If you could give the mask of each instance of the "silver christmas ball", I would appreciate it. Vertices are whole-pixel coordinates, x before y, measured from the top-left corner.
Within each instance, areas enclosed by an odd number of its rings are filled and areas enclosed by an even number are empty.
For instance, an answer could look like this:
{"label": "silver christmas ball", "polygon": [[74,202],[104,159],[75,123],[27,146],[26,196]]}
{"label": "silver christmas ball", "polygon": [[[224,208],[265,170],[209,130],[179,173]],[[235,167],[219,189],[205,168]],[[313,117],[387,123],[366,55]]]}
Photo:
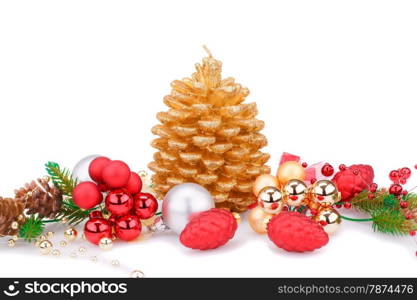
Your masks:
{"label": "silver christmas ball", "polygon": [[215,207],[211,194],[203,187],[194,183],[185,183],[173,187],[166,195],[163,201],[162,208],[162,214],[165,224],[174,232],[179,235],[183,230],[190,220],[190,217],[197,214]]}
{"label": "silver christmas ball", "polygon": [[89,171],[88,171],[90,163],[96,158],[101,156],[99,155],[89,155],[80,160],[74,167],[72,171],[72,176],[73,178],[78,180],[78,182],[91,181],[93,181],[89,175]]}

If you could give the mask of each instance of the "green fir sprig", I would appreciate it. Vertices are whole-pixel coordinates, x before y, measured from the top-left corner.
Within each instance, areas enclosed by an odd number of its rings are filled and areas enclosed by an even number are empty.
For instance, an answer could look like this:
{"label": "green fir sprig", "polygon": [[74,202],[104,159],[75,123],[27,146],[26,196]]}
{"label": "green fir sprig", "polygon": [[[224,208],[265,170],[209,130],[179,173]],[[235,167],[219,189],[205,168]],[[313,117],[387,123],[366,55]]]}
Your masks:
{"label": "green fir sprig", "polygon": [[72,177],[71,173],[68,169],[64,168],[61,168],[58,163],[53,162],[49,161],[45,165],[46,170],[53,182],[56,187],[61,190],[61,191],[65,196],[72,197],[72,192],[75,187],[77,184],[77,180]]}
{"label": "green fir sprig", "polygon": [[28,242],[32,242],[35,240],[43,233],[45,225],[44,221],[42,219],[33,215],[24,222],[20,227],[19,232],[19,236]]}

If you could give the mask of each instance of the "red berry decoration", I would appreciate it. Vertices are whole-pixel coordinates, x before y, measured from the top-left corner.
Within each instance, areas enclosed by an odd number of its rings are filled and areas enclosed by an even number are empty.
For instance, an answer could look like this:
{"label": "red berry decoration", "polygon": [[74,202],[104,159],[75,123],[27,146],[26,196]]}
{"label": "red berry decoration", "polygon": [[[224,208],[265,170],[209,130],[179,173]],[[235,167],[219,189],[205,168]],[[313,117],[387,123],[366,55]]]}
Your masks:
{"label": "red berry decoration", "polygon": [[102,212],[98,210],[97,210],[90,212],[89,217],[91,219],[99,218],[103,218]]}
{"label": "red berry decoration", "polygon": [[307,168],[308,166],[309,165],[305,162],[303,162],[302,165],[303,168]]}
{"label": "red berry decoration", "polygon": [[339,170],[342,171],[346,170],[346,165],[342,164],[339,165]]}
{"label": "red berry decoration", "polygon": [[115,223],[115,232],[117,237],[122,240],[127,241],[131,241],[135,239],[140,236],[142,226],[140,221],[136,216],[132,215],[127,215],[117,219]]}
{"label": "red berry decoration", "polygon": [[401,208],[407,208],[408,207],[408,203],[405,201],[400,201],[400,204]]}
{"label": "red berry decoration", "polygon": [[201,213],[194,217],[187,225],[180,235],[180,242],[185,246],[192,249],[205,250],[214,249],[224,245],[231,239],[232,239],[237,229],[237,222],[231,213],[223,209],[215,208]]}
{"label": "red berry decoration", "polygon": [[403,189],[402,189],[401,185],[397,184],[392,184],[389,189],[389,193],[392,195],[398,196],[401,195]]}
{"label": "red berry decoration", "polygon": [[102,180],[108,187],[113,188],[121,188],[127,185],[131,175],[131,171],[127,164],[121,161],[116,160],[111,162],[105,166],[102,172]]}
{"label": "red berry decoration", "polygon": [[281,212],[281,213],[272,217],[267,227],[268,232],[268,236],[273,243],[280,248],[290,252],[301,252],[312,251],[322,247],[328,243],[329,237],[320,224],[312,220],[306,216],[297,212]]}
{"label": "red berry decoration", "polygon": [[378,184],[374,183],[373,182],[370,186],[370,187],[369,191],[373,193],[374,193],[376,192],[378,188]]}
{"label": "red berry decoration", "polygon": [[347,203],[344,203],[343,207],[344,205],[344,208],[349,209],[351,208],[352,204],[349,202],[345,202]]}
{"label": "red berry decoration", "polygon": [[410,178],[411,177],[411,173],[412,173],[411,169],[407,167],[402,168],[400,169],[400,173],[405,180],[406,178],[406,180]]}
{"label": "red berry decoration", "polygon": [[133,206],[133,199],[131,195],[127,193],[124,189],[119,189],[108,193],[105,200],[105,204],[107,209],[112,215],[119,216],[127,215],[129,213]]}
{"label": "red berry decoration", "polygon": [[77,185],[74,189],[72,194],[74,202],[79,208],[84,209],[90,209],[101,203],[103,199],[102,193],[100,191],[96,183],[85,181],[87,182],[82,182]]}
{"label": "red berry decoration", "polygon": [[111,161],[109,158],[105,157],[98,157],[92,161],[89,166],[89,174],[92,179],[96,182],[98,183],[102,183],[103,182],[102,175],[103,170]]}
{"label": "red berry decoration", "polygon": [[323,166],[321,170],[322,175],[323,175],[327,177],[329,177],[333,175],[334,174],[334,170],[333,166],[327,163],[324,165]]}
{"label": "red berry decoration", "polygon": [[342,201],[349,201],[356,195],[365,190],[367,190],[372,187],[373,182],[374,178],[374,172],[372,167],[368,165],[353,165],[349,167],[345,167],[345,169],[335,174],[334,178],[332,180],[336,185],[341,194]]}
{"label": "red berry decoration", "polygon": [[136,215],[137,216],[141,219],[148,219],[154,216],[158,207],[158,203],[155,197],[152,195],[148,193],[138,193],[134,198],[134,211]]}
{"label": "red berry decoration", "polygon": [[389,176],[390,180],[394,183],[398,183],[400,178],[400,174],[398,170],[392,170],[389,174]]}
{"label": "red berry decoration", "polygon": [[142,181],[140,177],[137,173],[131,172],[131,174],[127,184],[124,188],[131,194],[134,195],[140,192],[142,188]]}
{"label": "red berry decoration", "polygon": [[98,245],[101,239],[105,237],[107,238],[111,238],[111,234],[112,230],[111,225],[107,220],[100,218],[94,218],[87,221],[84,228],[84,234],[87,240],[92,243]]}

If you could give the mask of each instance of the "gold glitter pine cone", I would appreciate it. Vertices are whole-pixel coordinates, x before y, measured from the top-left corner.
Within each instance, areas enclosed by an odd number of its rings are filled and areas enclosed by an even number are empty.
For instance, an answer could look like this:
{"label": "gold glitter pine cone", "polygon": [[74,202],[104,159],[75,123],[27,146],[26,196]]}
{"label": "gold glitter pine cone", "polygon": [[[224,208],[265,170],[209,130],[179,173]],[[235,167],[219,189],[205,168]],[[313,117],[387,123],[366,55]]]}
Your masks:
{"label": "gold glitter pine cone", "polygon": [[54,186],[49,184],[49,179],[47,178],[40,179],[34,180],[29,183],[25,184],[25,186],[15,191],[15,197],[24,203],[27,215],[37,214],[41,218],[54,218],[59,211],[62,205],[63,197],[61,191]]}
{"label": "gold glitter pine cone", "polygon": [[22,202],[11,198],[4,198],[0,197],[0,236],[10,236],[18,234],[18,227],[24,223],[25,219],[23,215],[24,205]]}
{"label": "gold glitter pine cone", "polygon": [[255,118],[258,113],[255,103],[242,103],[249,94],[249,90],[236,83],[233,78],[221,79],[222,64],[210,56],[203,59],[202,64],[196,64],[196,72],[189,78],[174,81],[171,85],[172,89],[171,94],[164,97],[164,102],[170,109],[165,112],[158,112],[157,117],[161,124],[152,127],[152,133],[160,137],[152,141],[152,146],[158,150],[154,155],[154,161],[147,166],[155,173],[152,177],[156,193],[162,198],[173,186],[187,182],[194,182],[203,186],[211,192],[217,207],[239,212],[244,211],[253,203],[252,185],[258,175],[270,173],[270,168],[264,164],[269,160],[270,155],[259,150],[267,145],[267,138],[259,132],[264,128],[264,122]]}

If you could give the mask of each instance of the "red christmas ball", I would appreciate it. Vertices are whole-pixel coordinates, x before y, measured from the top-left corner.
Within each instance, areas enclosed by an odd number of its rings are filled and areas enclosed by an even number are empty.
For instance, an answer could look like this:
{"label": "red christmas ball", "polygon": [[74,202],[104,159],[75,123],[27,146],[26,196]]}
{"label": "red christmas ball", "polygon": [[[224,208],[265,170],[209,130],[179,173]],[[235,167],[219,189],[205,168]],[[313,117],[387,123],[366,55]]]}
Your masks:
{"label": "red christmas ball", "polygon": [[148,193],[140,193],[135,196],[134,201],[134,211],[137,216],[141,219],[148,219],[154,216],[156,211],[158,207],[158,203],[155,197],[152,195]]}
{"label": "red christmas ball", "polygon": [[90,209],[94,207],[102,202],[103,198],[102,194],[96,184],[92,182],[82,182],[77,185],[74,189],[72,194],[75,204],[82,209]]}
{"label": "red christmas ball", "polygon": [[102,176],[103,169],[112,161],[109,158],[105,157],[98,157],[92,161],[89,166],[89,174],[90,176],[95,182],[100,183],[103,181]]}
{"label": "red christmas ball", "polygon": [[116,220],[115,227],[116,236],[120,239],[126,241],[131,241],[135,239],[140,235],[142,226],[140,221],[139,218],[133,215],[128,215],[121,217]]}
{"label": "red christmas ball", "polygon": [[108,193],[105,200],[105,204],[107,209],[112,215],[119,216],[127,215],[129,213],[133,206],[133,200],[132,196],[123,189],[118,189],[120,190],[115,190]]}
{"label": "red christmas ball", "polygon": [[99,218],[103,218],[102,212],[98,210],[96,210],[89,213],[89,218],[92,219]]}
{"label": "red christmas ball", "polygon": [[408,179],[411,177],[411,173],[412,173],[411,169],[407,167],[403,167],[405,168],[401,168],[400,171],[399,171],[402,177],[403,178],[407,180]]}
{"label": "red christmas ball", "polygon": [[129,180],[127,184],[124,188],[131,194],[133,195],[139,193],[142,189],[142,181],[140,177],[137,173],[131,172],[131,174]]}
{"label": "red christmas ball", "polygon": [[398,196],[401,195],[403,189],[402,189],[401,185],[397,184],[392,184],[389,189],[389,192],[390,194]]}
{"label": "red christmas ball", "polygon": [[106,166],[105,166],[102,172],[102,178],[104,182],[108,187],[113,188],[121,188],[125,186],[128,182],[130,178],[131,174],[130,168],[129,168],[127,164],[121,161],[115,160],[116,161],[112,161]]}
{"label": "red christmas ball", "polygon": [[389,177],[392,182],[397,183],[399,182],[400,174],[398,170],[393,170],[389,173]]}
{"label": "red christmas ball", "polygon": [[334,174],[334,170],[333,166],[327,163],[322,167],[321,172],[324,176],[329,177],[333,175]]}
{"label": "red christmas ball", "polygon": [[92,243],[98,245],[101,239],[105,237],[110,238],[111,238],[111,234],[112,230],[111,225],[107,220],[100,218],[94,218],[87,221],[84,228],[84,234],[87,240]]}

